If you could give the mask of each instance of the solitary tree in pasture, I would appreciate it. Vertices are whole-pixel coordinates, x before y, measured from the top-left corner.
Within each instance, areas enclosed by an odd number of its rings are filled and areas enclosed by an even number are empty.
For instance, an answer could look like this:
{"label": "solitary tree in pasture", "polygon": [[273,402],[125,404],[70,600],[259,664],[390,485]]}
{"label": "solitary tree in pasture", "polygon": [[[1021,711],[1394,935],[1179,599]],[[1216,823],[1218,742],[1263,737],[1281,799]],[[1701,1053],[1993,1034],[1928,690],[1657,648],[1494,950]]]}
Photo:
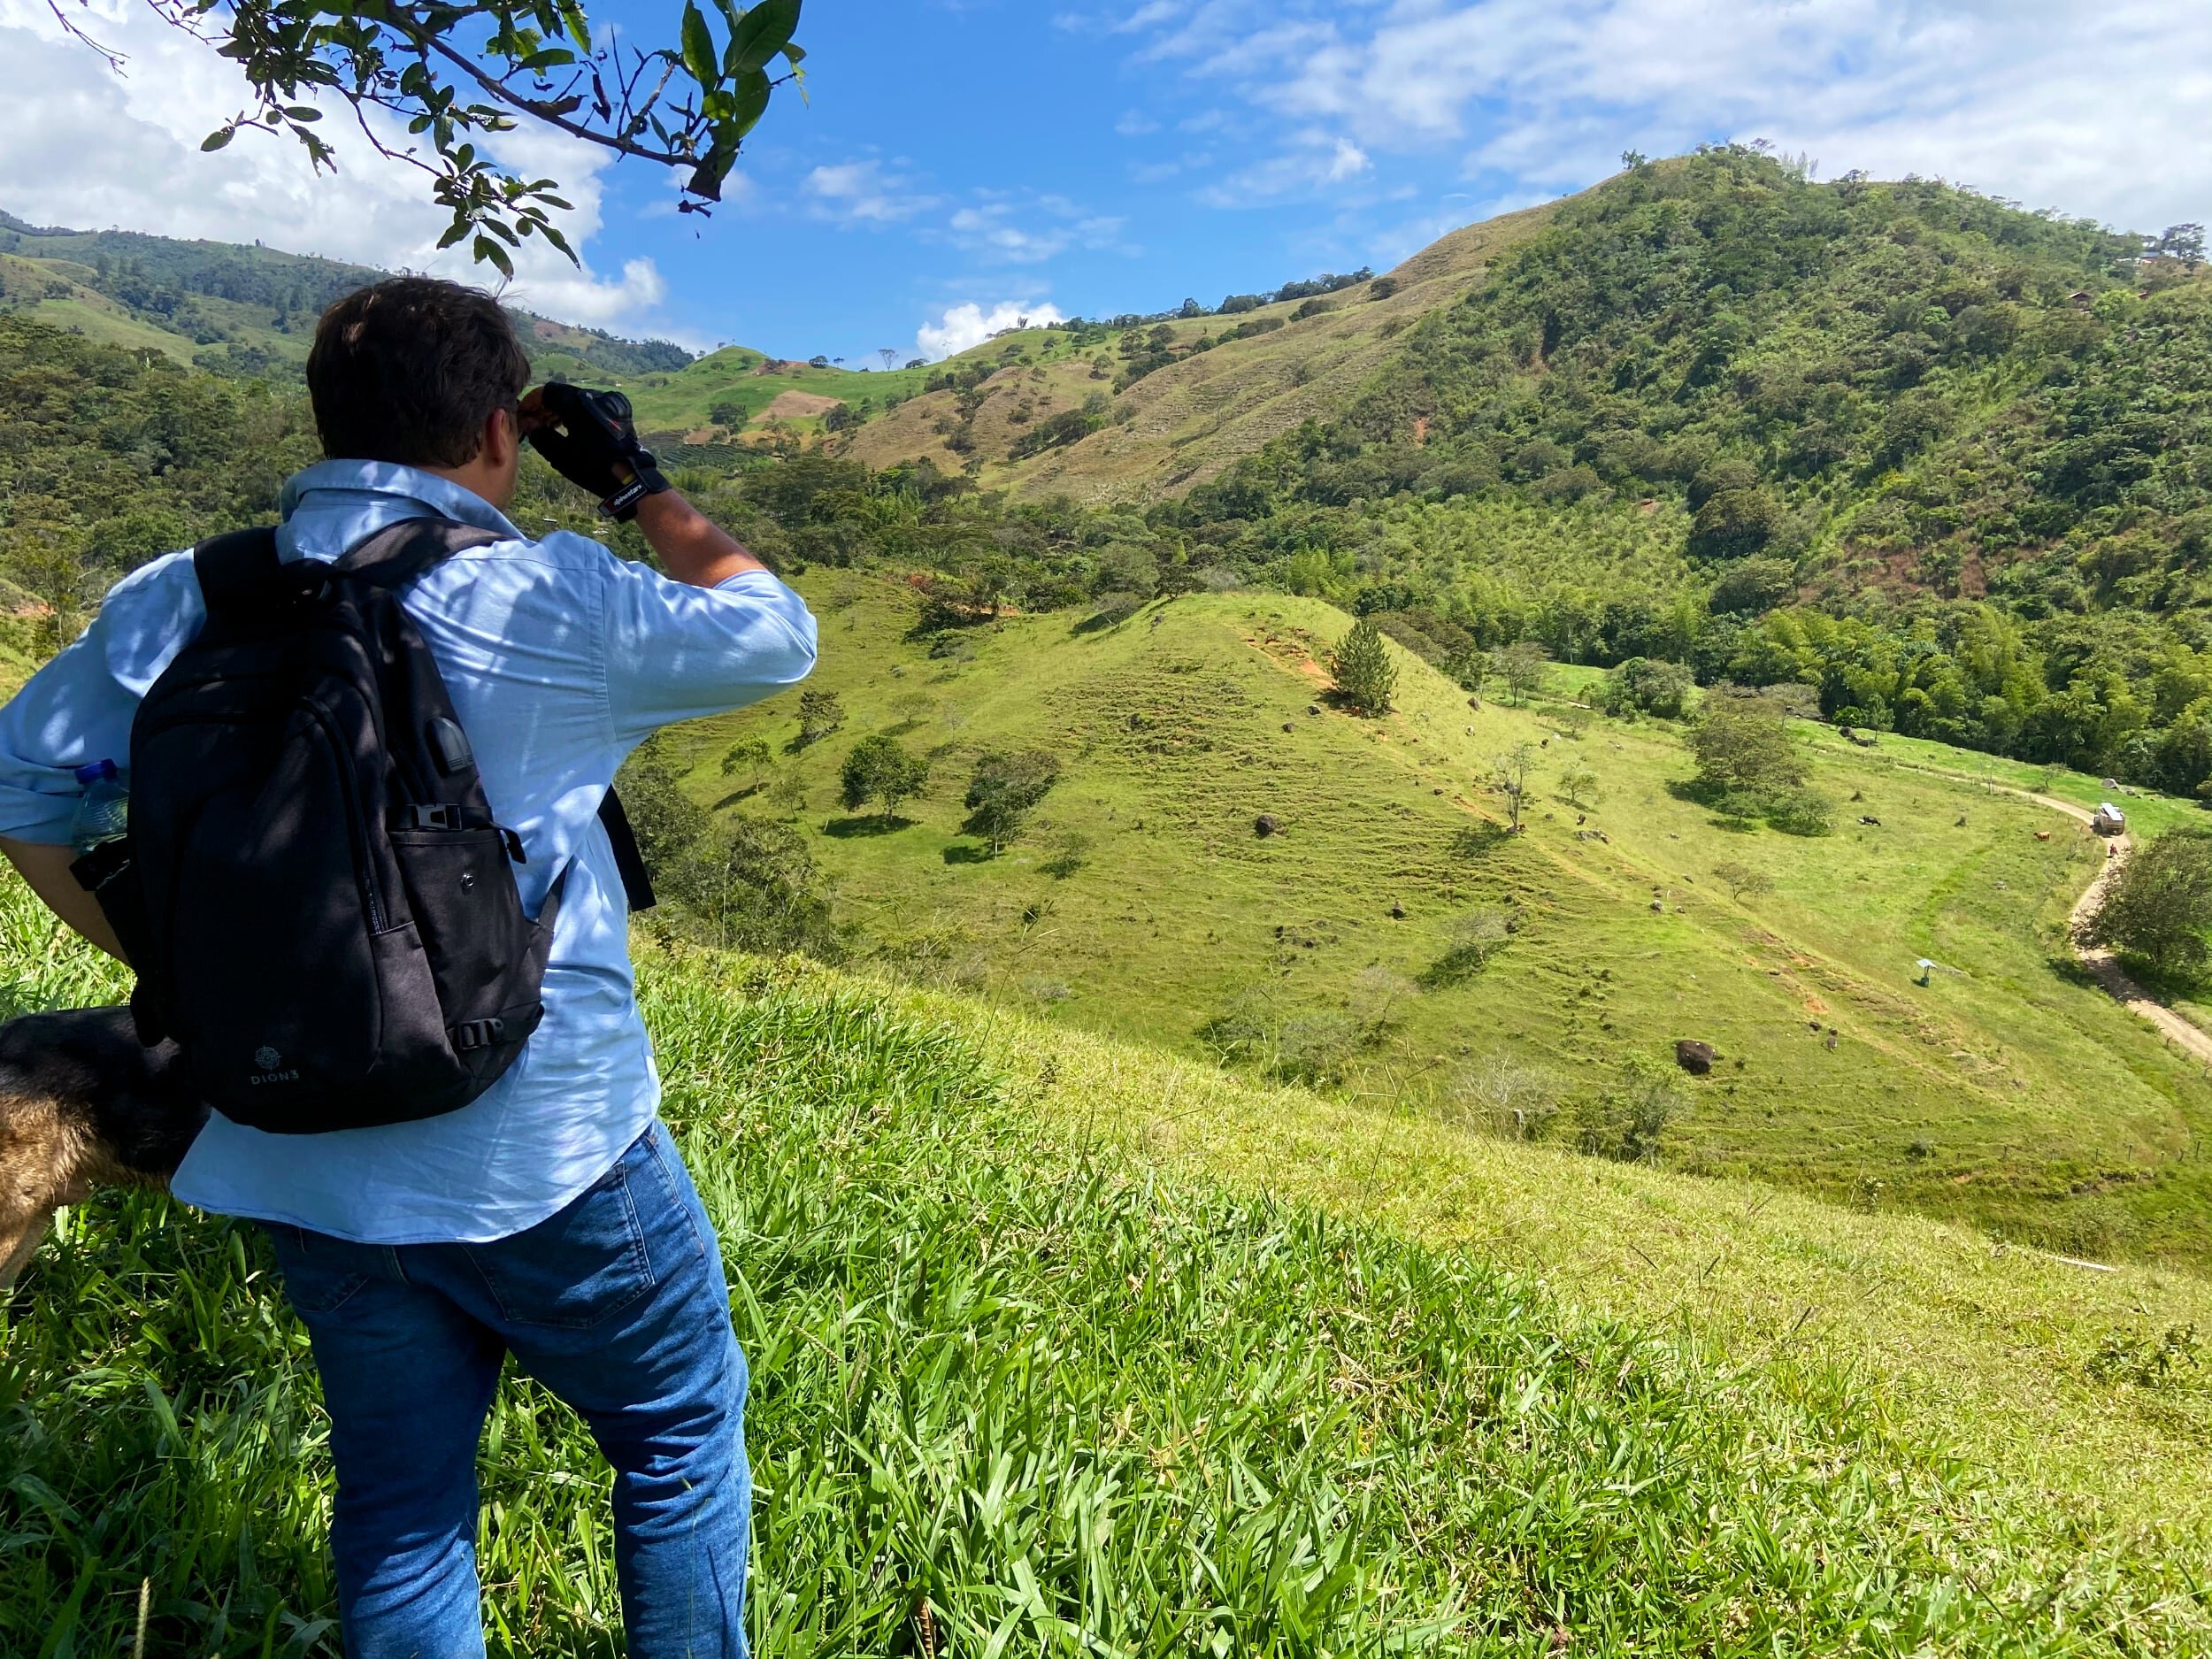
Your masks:
{"label": "solitary tree in pasture", "polygon": [[1761,896],[1771,890],[1773,884],[1770,878],[1763,872],[1741,861],[1731,860],[1713,865],[1711,872],[1712,876],[1728,887],[1732,900],[1740,901],[1747,896]]}
{"label": "solitary tree in pasture", "polygon": [[1535,746],[1523,741],[1499,756],[1494,763],[1494,776],[1496,785],[1507,796],[1509,810],[1510,833],[1519,833],[1522,829],[1522,816],[1528,780],[1536,764],[1537,755]]}
{"label": "solitary tree in pasture", "polygon": [[1598,780],[1595,772],[1580,760],[1571,758],[1558,773],[1557,785],[1562,799],[1578,809],[1594,803],[1599,798]]}
{"label": "solitary tree in pasture", "polygon": [[831,734],[842,726],[845,716],[841,700],[835,692],[825,690],[808,690],[802,693],[798,708],[800,728],[798,741],[801,748],[809,747]]}
{"label": "solitary tree in pasture", "polygon": [[1719,794],[1768,791],[1801,787],[1807,776],[1805,761],[1787,731],[1779,709],[1756,695],[1723,695],[1710,697],[1691,736],[1691,748],[1698,764],[1697,782]]}
{"label": "solitary tree in pasture", "polygon": [[1548,681],[1549,658],[1540,643],[1523,639],[1506,647],[1494,655],[1494,665],[1515,707],[1524,706],[1531,697],[1543,694]]}
{"label": "solitary tree in pasture", "polygon": [[726,753],[721,763],[721,772],[725,779],[733,778],[741,772],[750,773],[752,788],[758,788],[764,772],[772,763],[773,749],[766,737],[756,736],[737,742]]}
{"label": "solitary tree in pasture", "polygon": [[994,857],[1020,833],[1033,812],[1056,782],[1061,770],[1056,757],[1043,751],[1031,750],[1013,753],[988,752],[979,760],[964,801],[971,814],[963,826],[964,832],[985,838]]}
{"label": "solitary tree in pasture", "polygon": [[1371,618],[1363,617],[1356,621],[1337,647],[1332,661],[1337,691],[1348,705],[1362,714],[1378,716],[1389,712],[1397,672],[1390,661],[1379,629]]}
{"label": "solitary tree in pasture", "polygon": [[887,826],[895,820],[898,805],[923,791],[928,781],[930,764],[926,758],[910,754],[894,737],[879,733],[864,739],[849,753],[840,774],[842,803],[848,810],[857,811],[872,801],[880,803],[882,820]]}

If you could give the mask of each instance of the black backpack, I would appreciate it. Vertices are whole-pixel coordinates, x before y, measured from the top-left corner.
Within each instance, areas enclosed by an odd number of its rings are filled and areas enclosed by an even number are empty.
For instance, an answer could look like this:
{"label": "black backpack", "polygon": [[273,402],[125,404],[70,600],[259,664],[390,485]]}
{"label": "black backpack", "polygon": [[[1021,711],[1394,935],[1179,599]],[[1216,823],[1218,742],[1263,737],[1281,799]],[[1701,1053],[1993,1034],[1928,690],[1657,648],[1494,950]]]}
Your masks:
{"label": "black backpack", "polygon": [[[421,1119],[465,1106],[506,1071],[541,1019],[541,986],[568,870],[559,872],[536,919],[524,912],[511,866],[524,859],[519,837],[495,822],[442,676],[397,594],[442,558],[503,538],[442,519],[411,519],[371,536],[335,563],[280,560],[273,530],[241,532],[204,541],[193,553],[208,620],[145,695],[131,732],[129,833],[77,861],[77,879],[96,894],[140,979],[132,1003],[142,1041],[176,1041],[201,1096],[233,1120],[272,1133],[303,1133]],[[634,910],[652,903],[618,801],[610,791],[601,807]]]}

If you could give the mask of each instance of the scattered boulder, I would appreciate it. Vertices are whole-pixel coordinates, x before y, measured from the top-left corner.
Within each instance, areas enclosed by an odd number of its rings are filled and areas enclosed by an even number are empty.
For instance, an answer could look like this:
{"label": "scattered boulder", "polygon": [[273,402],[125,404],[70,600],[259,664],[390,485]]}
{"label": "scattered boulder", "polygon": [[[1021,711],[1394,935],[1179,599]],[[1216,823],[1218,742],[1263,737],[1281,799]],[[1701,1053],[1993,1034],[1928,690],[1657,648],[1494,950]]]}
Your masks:
{"label": "scattered boulder", "polygon": [[1406,918],[1407,912],[1402,901],[1394,901],[1389,912],[1393,919],[1402,920]]}
{"label": "scattered boulder", "polygon": [[1254,829],[1256,836],[1260,839],[1271,838],[1280,832],[1281,826],[1278,819],[1271,814],[1261,814],[1255,819]]}
{"label": "scattered boulder", "polygon": [[1283,733],[1293,733],[1295,729],[1294,722],[1285,722],[1282,726]]}
{"label": "scattered boulder", "polygon": [[1309,703],[1306,712],[1310,716],[1319,716],[1323,711],[1320,705],[1317,703]]}
{"label": "scattered boulder", "polygon": [[1717,1056],[1715,1048],[1709,1043],[1695,1040],[1679,1040],[1675,1046],[1676,1063],[1682,1070],[1696,1076],[1709,1075]]}
{"label": "scattered boulder", "polygon": [[1479,697],[1471,696],[1468,697],[1468,705],[1471,709],[1479,710],[1482,706]]}
{"label": "scattered boulder", "polygon": [[1862,815],[1857,821],[1863,826],[1882,827],[1882,821],[1877,817]]}

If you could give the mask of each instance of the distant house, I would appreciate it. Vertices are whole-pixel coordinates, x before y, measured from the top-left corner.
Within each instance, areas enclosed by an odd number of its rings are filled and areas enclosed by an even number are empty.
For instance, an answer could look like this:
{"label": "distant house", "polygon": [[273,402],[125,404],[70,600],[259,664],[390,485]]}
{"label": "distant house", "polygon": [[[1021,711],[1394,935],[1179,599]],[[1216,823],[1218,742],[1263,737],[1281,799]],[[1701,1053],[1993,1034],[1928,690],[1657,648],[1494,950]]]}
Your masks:
{"label": "distant house", "polygon": [[2091,824],[2093,832],[2101,835],[2116,835],[2125,832],[2126,825],[2124,814],[2109,802],[2101,804],[2092,818]]}

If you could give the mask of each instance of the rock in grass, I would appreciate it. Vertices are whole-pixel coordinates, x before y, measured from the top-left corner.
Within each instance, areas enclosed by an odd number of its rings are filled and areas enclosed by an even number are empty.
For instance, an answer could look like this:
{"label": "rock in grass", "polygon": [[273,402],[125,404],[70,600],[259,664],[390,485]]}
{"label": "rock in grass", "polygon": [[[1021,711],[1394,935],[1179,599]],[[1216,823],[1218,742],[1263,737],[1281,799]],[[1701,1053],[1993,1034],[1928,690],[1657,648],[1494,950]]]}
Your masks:
{"label": "rock in grass", "polygon": [[1679,1040],[1675,1046],[1676,1062],[1681,1069],[1694,1075],[1703,1076],[1709,1074],[1717,1056],[1715,1048],[1709,1043],[1695,1040]]}
{"label": "rock in grass", "polygon": [[1261,814],[1256,818],[1254,827],[1256,836],[1260,839],[1268,839],[1278,833],[1282,826],[1271,814]]}

